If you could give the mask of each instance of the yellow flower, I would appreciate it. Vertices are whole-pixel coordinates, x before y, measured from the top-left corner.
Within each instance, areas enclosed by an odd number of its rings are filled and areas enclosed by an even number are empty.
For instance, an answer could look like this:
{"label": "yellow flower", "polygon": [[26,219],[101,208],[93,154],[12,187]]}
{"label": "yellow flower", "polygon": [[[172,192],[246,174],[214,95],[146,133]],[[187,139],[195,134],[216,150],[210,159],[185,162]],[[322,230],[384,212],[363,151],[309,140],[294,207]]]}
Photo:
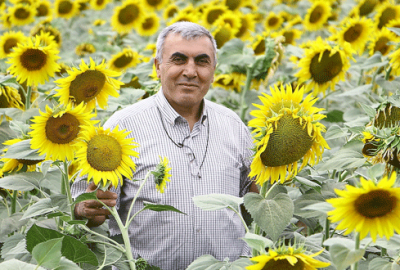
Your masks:
{"label": "yellow flower", "polygon": [[337,36],[338,36],[338,43],[344,46],[344,42],[349,42],[353,50],[357,52],[361,55],[364,51],[365,45],[369,38],[372,33],[373,29],[372,21],[364,17],[358,17],[354,18],[346,18],[345,22]]}
{"label": "yellow flower", "polygon": [[149,12],[144,15],[141,21],[138,25],[136,29],[139,35],[144,36],[150,36],[154,34],[159,30],[160,22],[159,18],[157,14],[153,12]]}
{"label": "yellow flower", "polygon": [[9,12],[11,24],[13,25],[20,26],[32,23],[35,19],[36,9],[33,7],[26,5],[19,3],[21,4],[17,4],[14,6],[9,8]]}
{"label": "yellow flower", "polygon": [[91,54],[95,52],[96,52],[96,50],[94,46],[92,44],[88,43],[80,43],[75,49],[75,53],[79,56],[81,57],[87,55],[87,54]]}
{"label": "yellow flower", "polygon": [[[12,173],[20,171],[26,171],[28,172],[35,171],[37,167],[43,160],[43,159],[32,160],[24,159],[1,158],[0,161],[4,162],[4,164],[1,170],[1,173]],[[2,144],[10,146],[17,143],[23,141],[23,139],[15,138],[17,139],[12,139],[5,142]],[[4,152],[7,152],[8,149],[3,149]]]}
{"label": "yellow flower", "polygon": [[81,135],[82,129],[85,126],[91,126],[97,122],[90,119],[94,117],[94,115],[87,111],[83,103],[73,108],[71,103],[64,108],[59,108],[51,109],[46,105],[46,112],[40,112],[41,116],[37,116],[32,120],[31,131],[28,133],[32,136],[31,145],[31,149],[38,149],[40,155],[45,154],[47,159],[64,161],[65,159],[72,161],[74,157],[74,152],[78,150],[78,149],[75,145]]}
{"label": "yellow flower", "polygon": [[240,20],[240,25],[241,25],[238,31],[235,35],[235,37],[244,40],[248,39],[255,30],[255,24],[256,26],[255,20],[253,14],[249,13],[248,14],[238,13],[237,15]]}
{"label": "yellow flower", "polygon": [[159,156],[160,160],[160,163],[156,166],[155,170],[151,172],[153,174],[155,185],[156,183],[156,188],[160,193],[164,193],[165,187],[166,187],[166,183],[170,181],[169,177],[173,176],[168,172],[172,169],[168,165],[169,161],[167,157],[163,157]]}
{"label": "yellow flower", "polygon": [[123,183],[123,178],[132,179],[136,166],[131,157],[137,157],[140,155],[132,149],[138,147],[133,138],[127,138],[130,132],[126,132],[125,130],[119,131],[117,125],[111,132],[109,128],[104,131],[103,127],[88,126],[83,133],[83,139],[75,145],[79,148],[79,150],[76,155],[79,166],[78,170],[82,170],[80,176],[88,174],[88,182],[92,180],[97,186],[101,181],[104,187],[110,182],[115,187]]}
{"label": "yellow flower", "polygon": [[278,32],[273,32],[271,35],[272,38],[276,38],[280,36],[282,36],[286,39],[283,42],[284,45],[294,45],[296,44],[295,40],[299,39],[301,37],[302,31],[299,30],[292,27],[285,27],[285,28],[281,30]]}
{"label": "yellow flower", "polygon": [[163,13],[163,17],[166,21],[167,20],[174,17],[179,11],[179,9],[177,5],[173,3],[171,3],[164,9]]}
{"label": "yellow flower", "polygon": [[3,13],[2,11],[1,20],[1,24],[2,28],[11,28],[12,26],[11,18],[11,14],[9,12],[5,11]]}
{"label": "yellow flower", "polygon": [[54,40],[58,45],[58,47],[61,47],[62,40],[60,31],[57,29],[49,25],[47,25],[39,24],[31,30],[30,35],[34,37],[42,32],[50,33],[54,38]]}
{"label": "yellow flower", "polygon": [[361,187],[355,187],[350,185],[346,185],[346,190],[334,190],[340,197],[326,200],[336,209],[328,212],[329,218],[332,222],[339,222],[336,230],[346,230],[344,234],[346,235],[354,231],[360,232],[360,239],[366,238],[368,232],[375,243],[377,235],[381,237],[385,236],[388,240],[395,232],[400,233],[400,188],[394,186],[396,179],[396,173],[392,173],[391,178],[383,177],[377,185],[371,180],[366,180],[362,176],[360,181]]}
{"label": "yellow flower", "polygon": [[52,33],[42,31],[37,35],[35,37],[40,39],[41,41],[41,45],[44,46],[51,46],[58,47],[58,45],[56,41],[54,40],[54,36],[50,34]]}
{"label": "yellow flower", "polygon": [[[304,91],[304,87],[298,87],[293,91],[290,84],[285,86],[281,85],[280,90],[277,85],[270,89],[271,95],[264,94],[259,97],[263,104],[262,105],[252,104],[261,110],[254,110],[250,114],[256,118],[249,121],[248,126],[254,128],[254,142],[256,146],[255,153],[251,166],[251,170],[249,177],[256,176],[256,181],[260,185],[268,181],[272,183],[279,181],[282,183],[296,175],[302,168],[308,164],[312,166],[321,160],[324,149],[329,147],[320,132],[325,132],[325,127],[318,121],[326,117],[318,112],[324,110],[311,106],[318,100],[310,95],[303,99]],[[300,168],[298,168],[298,163],[302,158],[302,162]]]}
{"label": "yellow flower", "polygon": [[27,37],[20,31],[17,32],[13,31],[3,33],[0,37],[0,59],[6,57],[12,52],[13,48],[17,46],[17,44],[26,42]]}
{"label": "yellow flower", "polygon": [[285,248],[281,248],[273,250],[271,248],[268,253],[255,257],[251,258],[252,261],[257,262],[257,264],[245,267],[248,270],[291,270],[289,269],[298,270],[315,270],[319,268],[323,268],[328,267],[330,263],[317,260],[313,258],[323,252],[323,250],[313,254],[306,254],[302,248],[296,249],[292,247]]}
{"label": "yellow flower", "polygon": [[368,46],[369,51],[369,55],[371,55],[371,56],[375,53],[379,51],[382,55],[386,55],[390,53],[393,49],[394,45],[389,43],[395,43],[399,41],[399,38],[391,31],[386,28],[382,28],[381,31],[377,31],[377,32],[370,40],[370,42]]}
{"label": "yellow flower", "polygon": [[400,6],[396,4],[393,4],[389,2],[388,2],[381,4],[378,9],[374,18],[374,22],[375,22],[377,28],[380,29],[388,24],[389,21],[398,19],[400,16]]}
{"label": "yellow flower", "polygon": [[202,21],[203,23],[206,28],[210,28],[219,17],[220,16],[225,13],[228,9],[225,5],[221,4],[210,4],[205,8],[204,9],[202,15]]}
{"label": "yellow flower", "polygon": [[198,15],[195,13],[189,13],[182,10],[172,18],[167,24],[168,26],[173,24],[177,22],[183,21],[187,21],[196,23],[198,20]]}
{"label": "yellow flower", "polygon": [[380,2],[380,0],[360,0],[357,5],[351,10],[350,14],[354,14],[354,16],[366,16],[373,12],[375,8],[379,6]]}
{"label": "yellow flower", "polygon": [[266,30],[276,30],[280,28],[283,22],[283,18],[277,14],[273,12],[269,12],[264,24]]}
{"label": "yellow flower", "polygon": [[37,2],[35,2],[36,12],[36,17],[47,17],[51,16],[52,12],[51,7],[51,3],[47,0],[37,0]]}
{"label": "yellow flower", "polygon": [[0,108],[16,108],[23,109],[24,107],[21,97],[17,89],[13,88],[15,87],[5,86],[0,84]]}
{"label": "yellow flower", "polygon": [[227,24],[231,27],[233,35],[236,35],[239,30],[241,26],[241,21],[238,15],[238,12],[227,11],[218,17],[218,18],[214,23],[213,25],[215,26]]}
{"label": "yellow flower", "polygon": [[153,11],[158,10],[165,8],[169,1],[167,0],[143,0],[142,2],[146,9],[147,10]]}
{"label": "yellow flower", "polygon": [[70,76],[56,80],[55,82],[60,89],[56,89],[57,93],[54,97],[59,97],[59,102],[65,105],[71,101],[75,104],[85,103],[88,110],[93,110],[96,106],[96,101],[101,108],[105,109],[107,106],[108,95],[116,97],[120,96],[117,91],[123,83],[111,77],[120,77],[120,72],[113,71],[105,68],[105,61],[98,65],[90,57],[90,66],[85,63],[83,58],[80,67],[79,65],[80,70],[73,68],[67,71]]}
{"label": "yellow flower", "polygon": [[331,15],[331,7],[329,2],[320,0],[321,1],[315,1],[312,5],[308,10],[303,22],[305,28],[310,31],[321,29]]}
{"label": "yellow flower", "polygon": [[295,76],[299,78],[299,83],[310,81],[306,87],[306,91],[313,90],[314,95],[321,93],[325,94],[328,87],[334,92],[336,83],[345,79],[345,72],[349,69],[350,65],[349,59],[351,57],[352,50],[350,45],[346,43],[341,47],[338,46],[332,47],[325,41],[323,41],[319,36],[316,40],[307,44],[308,48],[305,51],[305,56],[299,60],[298,65],[301,69]]}
{"label": "yellow flower", "polygon": [[112,28],[120,34],[124,34],[128,33],[135,27],[140,23],[142,17],[144,12],[140,2],[136,0],[127,0],[122,3],[122,5],[115,8],[111,20],[111,24]]}
{"label": "yellow flower", "polygon": [[103,10],[107,5],[107,4],[111,2],[111,0],[90,0],[90,4],[93,9],[96,10]]}
{"label": "yellow flower", "polygon": [[56,16],[59,17],[67,19],[69,19],[75,16],[79,13],[79,5],[78,1],[66,0],[56,0],[54,3],[54,8]]}
{"label": "yellow flower", "polygon": [[108,65],[111,70],[122,72],[131,67],[133,67],[140,63],[139,57],[138,53],[129,48],[124,48],[123,51],[113,56]]}
{"label": "yellow flower", "polygon": [[99,26],[103,25],[108,21],[100,19],[96,19],[93,23],[94,26]]}
{"label": "yellow flower", "polygon": [[219,49],[228,41],[234,38],[234,34],[236,30],[231,27],[228,23],[222,23],[218,25],[217,25],[216,29],[212,32],[212,36],[213,35],[217,45],[218,50]]}
{"label": "yellow flower", "polygon": [[30,39],[28,39],[27,43],[21,44],[20,43],[15,47],[13,52],[9,54],[9,58],[7,62],[12,65],[7,69],[12,75],[16,77],[19,83],[22,83],[26,81],[28,86],[34,86],[45,83],[49,77],[53,77],[60,68],[59,64],[55,61],[60,58],[57,54],[60,52],[53,46],[41,46],[41,38],[33,38],[34,42]]}
{"label": "yellow flower", "polygon": [[251,45],[255,55],[261,55],[265,54],[266,47],[265,46],[265,39],[270,36],[269,32],[263,32],[263,33],[258,35],[254,37],[252,42]]}
{"label": "yellow flower", "polygon": [[213,83],[213,87],[221,87],[227,90],[234,90],[238,92],[240,92],[246,78],[246,75],[241,73],[234,72],[230,74],[221,74],[217,75]]}

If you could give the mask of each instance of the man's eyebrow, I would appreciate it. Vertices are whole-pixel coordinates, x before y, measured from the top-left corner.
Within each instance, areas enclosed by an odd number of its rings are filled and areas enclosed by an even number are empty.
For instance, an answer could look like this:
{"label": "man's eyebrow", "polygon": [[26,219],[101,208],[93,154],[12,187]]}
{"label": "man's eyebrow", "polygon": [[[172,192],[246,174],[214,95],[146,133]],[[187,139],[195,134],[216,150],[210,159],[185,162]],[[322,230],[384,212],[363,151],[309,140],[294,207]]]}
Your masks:
{"label": "man's eyebrow", "polygon": [[211,57],[207,54],[199,54],[201,55],[197,55],[195,58],[195,61],[199,61],[198,60],[206,58],[207,59],[211,59]]}
{"label": "man's eyebrow", "polygon": [[185,54],[178,52],[176,52],[172,54],[170,58],[179,57],[186,59],[188,58]]}

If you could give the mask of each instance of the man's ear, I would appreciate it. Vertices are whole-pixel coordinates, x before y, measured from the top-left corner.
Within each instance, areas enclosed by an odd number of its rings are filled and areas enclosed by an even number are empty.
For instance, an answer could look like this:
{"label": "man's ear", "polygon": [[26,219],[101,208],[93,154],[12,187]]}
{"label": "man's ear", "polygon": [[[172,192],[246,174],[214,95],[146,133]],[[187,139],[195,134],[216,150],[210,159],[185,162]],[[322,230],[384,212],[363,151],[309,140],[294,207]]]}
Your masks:
{"label": "man's ear", "polygon": [[161,76],[160,64],[159,62],[155,57],[154,59],[154,63],[156,70],[157,76],[160,80]]}

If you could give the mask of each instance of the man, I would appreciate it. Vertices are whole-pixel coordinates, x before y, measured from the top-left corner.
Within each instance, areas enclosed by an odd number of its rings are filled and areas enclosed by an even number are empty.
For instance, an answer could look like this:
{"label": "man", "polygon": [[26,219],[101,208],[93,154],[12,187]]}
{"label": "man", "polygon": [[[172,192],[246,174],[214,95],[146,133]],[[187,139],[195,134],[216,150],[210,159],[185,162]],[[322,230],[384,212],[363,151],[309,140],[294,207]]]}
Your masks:
{"label": "man", "polygon": [[[164,29],[158,37],[155,63],[157,74],[161,82],[162,88],[157,94],[115,113],[104,125],[107,128],[119,125],[120,129],[132,130],[131,136],[141,145],[136,149],[141,157],[135,161],[137,168],[134,179],[143,179],[149,170],[153,170],[159,161],[159,156],[167,156],[170,162],[172,176],[163,194],[157,192],[154,182],[149,180],[140,193],[134,207],[134,212],[140,211],[144,201],[171,205],[185,213],[145,211],[136,216],[129,230],[134,258],[140,256],[164,270],[184,269],[199,256],[209,253],[221,261],[227,257],[235,261],[240,255],[249,255],[249,248],[241,238],[245,233],[242,223],[233,211],[226,209],[215,211],[204,211],[194,205],[192,198],[199,195],[221,193],[242,196],[251,189],[256,191],[255,185],[248,177],[252,144],[252,140],[247,128],[236,114],[227,108],[203,99],[213,81],[216,62],[216,43],[210,33],[204,28],[196,24],[187,22],[178,22]],[[140,182],[125,180],[123,185],[115,193],[98,191],[97,196],[110,206],[117,205],[120,216],[125,220],[130,204],[138,189]],[[89,226],[97,226],[103,223],[108,212],[93,201],[78,204],[75,209],[76,216],[89,218]],[[94,184],[86,188],[84,181],[73,184],[73,192],[77,194],[95,189]],[[115,220],[111,219],[109,225],[112,234],[118,234],[118,229]]]}

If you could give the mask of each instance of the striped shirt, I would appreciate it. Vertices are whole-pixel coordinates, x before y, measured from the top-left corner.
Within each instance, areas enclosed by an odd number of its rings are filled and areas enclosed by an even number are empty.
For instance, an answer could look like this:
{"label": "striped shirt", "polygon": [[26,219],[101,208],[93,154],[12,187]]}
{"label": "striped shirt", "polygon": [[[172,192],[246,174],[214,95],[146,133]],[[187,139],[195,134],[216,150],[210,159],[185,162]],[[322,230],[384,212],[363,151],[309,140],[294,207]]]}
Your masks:
{"label": "striped shirt", "polygon": [[[240,219],[232,210],[226,209],[214,211],[205,211],[195,206],[192,200],[194,196],[216,193],[230,194],[236,196],[243,196],[248,190],[251,182],[248,176],[252,153],[252,140],[248,129],[234,112],[218,104],[205,100],[201,117],[190,132],[189,123],[173,109],[161,91],[155,95],[129,106],[115,113],[105,124],[104,128],[114,128],[117,124],[120,130],[124,129],[132,131],[129,137],[133,137],[140,146],[134,150],[139,151],[139,158],[133,159],[137,166],[134,179],[143,179],[149,170],[154,170],[161,157],[168,157],[172,175],[162,195],[156,190],[153,176],[150,177],[138,197],[133,210],[133,214],[142,208],[145,201],[173,206],[187,215],[169,211],[157,212],[147,210],[136,216],[129,228],[133,256],[140,256],[164,270],[184,269],[199,256],[209,254],[220,260],[228,257],[231,261],[237,259],[242,255],[249,255],[250,249],[241,238],[246,233]],[[117,209],[124,222],[132,200],[142,181],[134,181],[125,180],[122,186],[115,190],[118,194]],[[71,188],[75,197],[84,192],[87,185],[85,181],[76,181]],[[109,222],[111,235],[119,234],[119,228],[112,217]],[[181,142],[184,147],[177,147]]]}

